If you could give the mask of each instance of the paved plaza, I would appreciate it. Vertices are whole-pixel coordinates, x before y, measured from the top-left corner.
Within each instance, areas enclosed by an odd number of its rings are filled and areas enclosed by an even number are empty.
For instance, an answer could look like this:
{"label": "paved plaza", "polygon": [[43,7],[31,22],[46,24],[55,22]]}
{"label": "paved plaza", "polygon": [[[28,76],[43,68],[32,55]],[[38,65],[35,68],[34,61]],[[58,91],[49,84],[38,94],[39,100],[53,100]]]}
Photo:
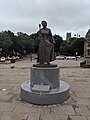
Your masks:
{"label": "paved plaza", "polygon": [[10,63],[0,63],[0,120],[90,120],[90,70],[89,68],[85,68],[85,69],[79,67],[81,60],[76,61],[74,60],[56,60],[51,63],[54,63],[61,67],[60,70],[60,79],[70,84],[70,98],[66,101],[60,105],[61,104],[56,105],[40,106],[34,105],[21,100],[20,95],[20,85],[25,81],[29,80],[30,78],[30,68],[35,62],[36,64],[36,60],[30,61],[28,57],[27,59],[24,59],[15,63],[15,68],[10,68]]}

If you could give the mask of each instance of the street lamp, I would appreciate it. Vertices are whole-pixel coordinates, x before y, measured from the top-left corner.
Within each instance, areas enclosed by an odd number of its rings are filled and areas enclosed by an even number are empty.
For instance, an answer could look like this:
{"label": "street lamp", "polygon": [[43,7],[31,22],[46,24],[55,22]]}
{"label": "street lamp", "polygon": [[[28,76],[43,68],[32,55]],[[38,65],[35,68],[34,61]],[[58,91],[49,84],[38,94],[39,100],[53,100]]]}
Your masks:
{"label": "street lamp", "polygon": [[74,53],[76,54],[76,60],[77,62],[77,58],[78,52]]}
{"label": "street lamp", "polygon": [[76,52],[76,57],[78,54],[78,52]]}
{"label": "street lamp", "polygon": [[74,34],[75,37],[80,38],[80,34]]}

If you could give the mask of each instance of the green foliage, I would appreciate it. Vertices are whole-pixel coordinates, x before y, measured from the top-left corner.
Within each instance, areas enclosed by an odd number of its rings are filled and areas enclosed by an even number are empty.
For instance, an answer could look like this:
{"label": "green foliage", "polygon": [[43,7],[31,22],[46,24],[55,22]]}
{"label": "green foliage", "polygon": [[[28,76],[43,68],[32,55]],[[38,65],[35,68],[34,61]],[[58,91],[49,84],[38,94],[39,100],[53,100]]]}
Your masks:
{"label": "green foliage", "polygon": [[78,55],[83,55],[84,53],[84,44],[85,38],[81,37],[83,38],[76,38],[75,37],[71,38],[67,43],[67,41],[63,41],[60,47],[60,54],[66,54],[75,55],[77,51]]}
{"label": "green foliage", "polygon": [[70,55],[71,53],[71,46],[66,42],[68,41],[63,41],[60,47],[60,54],[65,55]]}
{"label": "green foliage", "polygon": [[85,38],[76,38],[78,39],[74,39],[71,43],[71,46],[72,54],[76,54],[74,53],[78,52],[78,55],[83,55],[84,53],[84,44]]}
{"label": "green foliage", "polygon": [[58,53],[60,50],[60,46],[63,41],[62,37],[58,35],[55,34],[53,37],[55,42],[55,51],[58,55]]}
{"label": "green foliage", "polygon": [[39,45],[39,41],[37,37],[37,35],[38,34],[34,33],[30,35],[30,37],[33,41],[33,48],[34,48],[33,52],[37,53],[38,51]]}
{"label": "green foliage", "polygon": [[[38,34],[34,33],[30,35],[26,34],[27,33],[17,32],[17,35],[16,35],[12,32],[9,30],[8,31],[4,31],[0,32],[0,48],[2,48],[3,52],[9,53],[13,53],[11,52],[15,51],[20,53],[24,53],[22,52],[26,51],[26,53],[36,53],[38,52],[39,42],[39,38],[38,40],[37,35]],[[58,35],[55,34],[53,37],[55,42],[54,47],[55,47],[55,51],[58,55],[58,53],[62,54],[66,54],[75,55],[76,52],[78,52],[78,55],[83,55],[84,51],[84,44],[85,38],[72,38],[68,41],[70,42],[64,41],[63,41],[62,37]]]}
{"label": "green foliage", "polygon": [[9,31],[2,31],[0,34],[0,48],[4,49],[3,50],[3,52],[9,53],[15,51],[19,51],[17,52],[23,53],[23,51],[26,51],[28,53],[36,51],[34,50],[35,48],[34,49],[35,45],[35,39],[32,35],[30,36],[25,33],[19,32],[18,31],[17,35],[14,35],[14,33],[8,30]]}
{"label": "green foliage", "polygon": [[2,31],[0,34],[0,49],[1,47],[3,51],[6,52],[10,52],[11,47],[12,43],[10,35],[9,37],[8,34],[6,32]]}

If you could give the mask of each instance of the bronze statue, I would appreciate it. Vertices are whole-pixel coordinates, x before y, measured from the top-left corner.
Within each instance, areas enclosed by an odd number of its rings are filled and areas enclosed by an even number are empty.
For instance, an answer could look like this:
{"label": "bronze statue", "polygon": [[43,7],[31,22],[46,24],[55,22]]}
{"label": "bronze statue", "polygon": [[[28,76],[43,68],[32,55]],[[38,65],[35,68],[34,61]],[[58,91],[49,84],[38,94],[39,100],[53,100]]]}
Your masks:
{"label": "bronze statue", "polygon": [[41,64],[46,64],[44,63],[50,64],[50,62],[54,60],[55,56],[54,55],[54,42],[51,31],[48,27],[47,29],[47,22],[46,21],[42,21],[41,23],[43,28],[42,29],[40,23],[39,26],[39,31],[37,33],[38,38],[40,42],[39,45],[38,56],[38,60],[37,61]]}

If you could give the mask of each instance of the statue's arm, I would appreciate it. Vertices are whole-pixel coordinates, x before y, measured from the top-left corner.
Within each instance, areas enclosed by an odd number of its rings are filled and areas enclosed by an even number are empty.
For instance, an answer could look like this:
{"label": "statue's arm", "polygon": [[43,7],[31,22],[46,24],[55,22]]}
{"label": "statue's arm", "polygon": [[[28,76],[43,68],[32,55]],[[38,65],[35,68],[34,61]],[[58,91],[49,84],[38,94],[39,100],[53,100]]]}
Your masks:
{"label": "statue's arm", "polygon": [[55,44],[55,41],[52,35],[52,33],[50,29],[49,28],[49,33],[51,40],[50,39],[51,43]]}
{"label": "statue's arm", "polygon": [[38,31],[37,34],[37,39],[39,43],[40,41],[40,31]]}
{"label": "statue's arm", "polygon": [[50,29],[49,28],[49,33],[50,37],[52,37],[52,33]]}

